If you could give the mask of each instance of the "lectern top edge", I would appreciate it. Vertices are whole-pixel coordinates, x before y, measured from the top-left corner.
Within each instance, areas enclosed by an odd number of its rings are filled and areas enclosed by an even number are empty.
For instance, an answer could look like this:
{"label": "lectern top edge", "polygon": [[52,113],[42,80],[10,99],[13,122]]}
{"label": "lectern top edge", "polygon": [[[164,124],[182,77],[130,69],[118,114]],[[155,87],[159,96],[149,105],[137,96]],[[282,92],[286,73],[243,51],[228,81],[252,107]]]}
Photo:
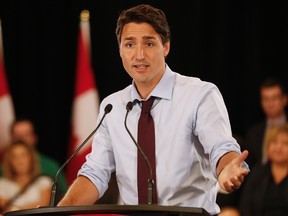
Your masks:
{"label": "lectern top edge", "polygon": [[39,207],[41,208],[13,211],[4,213],[4,216],[32,216],[35,215],[42,216],[65,215],[90,214],[115,214],[136,216],[143,215],[160,216],[169,215],[178,216],[176,215],[187,216],[210,216],[203,208],[185,207],[173,206],[149,205],[123,205],[101,204],[95,204],[97,205],[81,206],[74,206],[52,207]]}

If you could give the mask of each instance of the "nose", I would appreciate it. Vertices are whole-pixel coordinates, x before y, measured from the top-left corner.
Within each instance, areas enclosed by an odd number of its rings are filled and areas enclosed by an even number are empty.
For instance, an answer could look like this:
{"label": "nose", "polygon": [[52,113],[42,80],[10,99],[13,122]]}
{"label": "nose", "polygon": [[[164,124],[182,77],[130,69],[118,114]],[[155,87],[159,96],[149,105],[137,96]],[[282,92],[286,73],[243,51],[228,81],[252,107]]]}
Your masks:
{"label": "nose", "polygon": [[136,50],[136,59],[138,60],[142,60],[144,57],[144,50],[142,46],[138,46]]}

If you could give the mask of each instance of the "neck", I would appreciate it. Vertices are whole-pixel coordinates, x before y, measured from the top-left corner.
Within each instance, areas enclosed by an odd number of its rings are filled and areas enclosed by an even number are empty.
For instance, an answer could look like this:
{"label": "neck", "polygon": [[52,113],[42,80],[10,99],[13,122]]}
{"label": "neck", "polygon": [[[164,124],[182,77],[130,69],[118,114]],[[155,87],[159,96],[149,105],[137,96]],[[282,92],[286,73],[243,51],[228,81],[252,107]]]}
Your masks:
{"label": "neck", "polygon": [[271,164],[271,169],[274,180],[276,184],[280,183],[288,174],[288,164],[287,162],[283,163],[275,163],[275,162]]}
{"label": "neck", "polygon": [[272,115],[268,117],[268,120],[271,121],[279,121],[277,120],[281,121],[279,120],[284,119],[286,120],[286,116],[284,112],[282,112],[276,115],[273,115],[272,117]]}
{"label": "neck", "polygon": [[157,75],[152,78],[144,80],[134,80],[135,87],[136,87],[139,94],[142,99],[146,99],[157,85],[159,83],[163,76],[165,72],[165,68],[164,66],[163,71],[159,72]]}

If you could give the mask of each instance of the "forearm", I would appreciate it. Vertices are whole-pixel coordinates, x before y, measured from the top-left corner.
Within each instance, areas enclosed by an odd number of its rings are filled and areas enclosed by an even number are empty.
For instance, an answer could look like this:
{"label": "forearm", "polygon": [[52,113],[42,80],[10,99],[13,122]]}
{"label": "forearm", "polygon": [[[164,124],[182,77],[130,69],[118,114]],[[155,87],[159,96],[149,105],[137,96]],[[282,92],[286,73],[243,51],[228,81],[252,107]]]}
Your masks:
{"label": "forearm", "polygon": [[99,198],[99,194],[98,190],[92,182],[87,178],[83,176],[80,176],[74,181],[63,198],[58,204],[57,206],[63,206],[84,205],[91,205],[95,203],[98,199]]}
{"label": "forearm", "polygon": [[235,152],[229,152],[227,153],[220,158],[217,164],[216,171],[217,177],[218,177],[220,173],[224,168],[227,165],[235,158],[239,156],[239,154]]}
{"label": "forearm", "polygon": [[40,198],[39,202],[37,202],[36,206],[49,206],[50,197],[51,193],[51,188],[45,188],[47,189],[43,189],[41,193],[41,200]]}

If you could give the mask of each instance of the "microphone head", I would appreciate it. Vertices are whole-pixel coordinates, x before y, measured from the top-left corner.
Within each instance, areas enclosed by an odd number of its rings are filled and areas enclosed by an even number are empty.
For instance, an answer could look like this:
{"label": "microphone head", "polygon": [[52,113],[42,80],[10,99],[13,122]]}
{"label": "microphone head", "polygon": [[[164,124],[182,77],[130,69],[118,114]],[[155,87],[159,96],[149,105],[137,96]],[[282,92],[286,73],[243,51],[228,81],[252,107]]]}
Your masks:
{"label": "microphone head", "polygon": [[129,101],[126,106],[127,111],[131,111],[133,107],[133,102]]}
{"label": "microphone head", "polygon": [[106,114],[110,112],[111,111],[113,107],[112,104],[107,104],[104,110]]}

